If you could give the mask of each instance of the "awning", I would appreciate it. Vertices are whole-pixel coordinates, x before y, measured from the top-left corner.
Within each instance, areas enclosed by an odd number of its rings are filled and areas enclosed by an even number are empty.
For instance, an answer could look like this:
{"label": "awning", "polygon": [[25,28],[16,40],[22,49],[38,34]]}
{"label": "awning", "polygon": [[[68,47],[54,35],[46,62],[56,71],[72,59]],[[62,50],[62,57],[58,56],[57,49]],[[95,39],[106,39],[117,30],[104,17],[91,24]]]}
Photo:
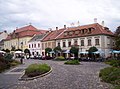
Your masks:
{"label": "awning", "polygon": [[88,54],[88,52],[84,51],[86,52],[79,52],[79,54]]}
{"label": "awning", "polygon": [[25,52],[19,51],[15,51],[15,54],[23,54]]}
{"label": "awning", "polygon": [[70,53],[70,50],[66,50],[62,53]]}
{"label": "awning", "polygon": [[99,50],[95,52],[92,53],[97,54],[101,54],[105,53],[101,50]]}
{"label": "awning", "polygon": [[113,49],[113,53],[120,53],[120,51],[114,50]]}
{"label": "awning", "polygon": [[113,50],[108,53],[120,53],[120,49],[119,51],[115,50]]}
{"label": "awning", "polygon": [[50,51],[52,52],[48,52],[52,54],[52,53],[56,54],[55,53],[54,51]]}
{"label": "awning", "polygon": [[5,53],[7,52],[1,51],[0,52],[1,53]]}

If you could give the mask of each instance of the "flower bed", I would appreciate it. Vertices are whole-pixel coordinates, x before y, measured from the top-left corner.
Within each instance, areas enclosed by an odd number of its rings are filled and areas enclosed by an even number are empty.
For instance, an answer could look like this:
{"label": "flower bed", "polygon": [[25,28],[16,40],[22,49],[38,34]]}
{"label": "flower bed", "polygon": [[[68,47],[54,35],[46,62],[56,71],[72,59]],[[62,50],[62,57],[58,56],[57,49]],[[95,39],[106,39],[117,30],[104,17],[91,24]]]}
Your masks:
{"label": "flower bed", "polygon": [[120,89],[120,85],[119,87],[120,83],[120,60],[108,60],[104,63],[111,65],[113,67],[108,67],[101,70],[100,71],[99,75],[104,82],[110,83],[114,85],[116,87],[113,89]]}
{"label": "flower bed", "polygon": [[75,65],[79,65],[79,63],[80,65],[79,60],[70,60],[68,61],[67,61],[63,64]]}
{"label": "flower bed", "polygon": [[45,73],[50,71],[51,68],[49,68],[51,67],[46,64],[30,64],[32,65],[28,66],[29,67],[25,69],[25,75],[27,75],[27,77],[34,77]]}
{"label": "flower bed", "polygon": [[53,60],[60,61],[65,61],[65,58],[63,56],[59,56],[57,57]]}

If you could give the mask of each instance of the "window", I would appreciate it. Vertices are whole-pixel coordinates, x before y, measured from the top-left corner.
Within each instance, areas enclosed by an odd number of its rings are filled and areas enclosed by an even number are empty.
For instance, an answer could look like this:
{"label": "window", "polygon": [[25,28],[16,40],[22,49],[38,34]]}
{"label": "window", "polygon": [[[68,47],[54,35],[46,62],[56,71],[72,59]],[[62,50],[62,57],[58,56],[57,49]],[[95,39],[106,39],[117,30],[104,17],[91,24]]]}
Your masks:
{"label": "window", "polygon": [[107,45],[110,45],[110,37],[107,37]]}
{"label": "window", "polygon": [[29,47],[30,49],[30,45],[29,43]]}
{"label": "window", "polygon": [[79,35],[79,31],[75,31],[76,36],[78,33]]}
{"label": "window", "polygon": [[81,46],[84,46],[84,40],[81,40]]}
{"label": "window", "polygon": [[65,31],[64,36],[67,36],[67,32],[66,33]]}
{"label": "window", "polygon": [[84,29],[82,29],[82,34],[84,34]]}
{"label": "window", "polygon": [[68,47],[71,47],[71,41],[68,42]]}
{"label": "window", "polygon": [[45,43],[45,48],[47,48],[47,43]]}
{"label": "window", "polygon": [[39,55],[39,52],[36,52],[37,55]]}
{"label": "window", "polygon": [[44,50],[44,43],[42,43],[42,50]]}
{"label": "window", "polygon": [[40,47],[40,43],[38,43],[38,47]]}
{"label": "window", "polygon": [[34,55],[34,52],[32,52],[32,55]]}
{"label": "window", "polygon": [[77,45],[78,41],[77,43],[77,40],[74,40],[74,45]]}
{"label": "window", "polygon": [[91,28],[88,28],[88,33],[91,33]]}
{"label": "window", "polygon": [[58,46],[60,46],[60,42],[58,42]]}
{"label": "window", "polygon": [[99,39],[95,39],[95,45],[99,45]]}
{"label": "window", "polygon": [[66,47],[66,42],[63,42],[63,47]]}
{"label": "window", "polygon": [[69,35],[72,35],[73,34],[72,30],[70,33],[69,31]]}
{"label": "window", "polygon": [[91,46],[91,39],[88,39],[88,46]]}

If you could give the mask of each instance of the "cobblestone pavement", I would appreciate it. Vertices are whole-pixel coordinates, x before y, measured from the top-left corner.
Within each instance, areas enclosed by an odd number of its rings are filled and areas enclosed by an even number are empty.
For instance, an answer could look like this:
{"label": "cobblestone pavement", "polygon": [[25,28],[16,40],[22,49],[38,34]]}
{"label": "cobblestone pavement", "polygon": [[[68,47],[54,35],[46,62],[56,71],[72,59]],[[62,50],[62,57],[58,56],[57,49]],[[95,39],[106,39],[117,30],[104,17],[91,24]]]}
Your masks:
{"label": "cobblestone pavement", "polygon": [[[64,62],[59,61],[43,60],[34,60],[36,61],[31,60],[27,60],[25,64],[21,67],[26,67],[30,64],[35,63],[46,63],[50,65],[52,67],[53,71],[49,74],[43,77],[36,79],[28,81],[20,81],[16,79],[21,75],[10,75],[7,77],[2,79],[5,83],[6,84],[3,84],[4,89],[112,89],[109,87],[111,86],[105,83],[102,82],[101,83],[98,75],[100,70],[101,69],[106,67],[109,66],[103,63],[89,62],[81,62],[81,65],[64,65]],[[8,82],[7,80],[11,81],[13,83]],[[9,86],[6,85],[8,84]],[[1,74],[0,76],[1,77]],[[1,82],[1,79],[0,80]]]}

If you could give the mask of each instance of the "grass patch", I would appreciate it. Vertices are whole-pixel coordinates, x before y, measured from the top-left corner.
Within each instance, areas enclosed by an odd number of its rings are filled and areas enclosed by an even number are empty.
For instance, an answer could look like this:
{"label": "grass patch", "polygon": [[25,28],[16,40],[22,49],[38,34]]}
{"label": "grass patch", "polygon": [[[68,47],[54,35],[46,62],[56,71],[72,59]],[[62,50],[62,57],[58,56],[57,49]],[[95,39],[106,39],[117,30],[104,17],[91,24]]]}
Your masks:
{"label": "grass patch", "polygon": [[[110,83],[116,85],[120,85],[120,68],[114,67],[109,67],[105,68],[101,70],[100,71],[99,75],[102,79],[104,82]],[[116,89],[117,89],[117,88],[116,87]]]}
{"label": "grass patch", "polygon": [[113,60],[109,60],[105,61],[105,63],[110,65],[114,67],[120,67],[120,60],[111,59]]}
{"label": "grass patch", "polygon": [[59,56],[57,57],[53,60],[60,61],[65,61],[65,58],[63,56]]}
{"label": "grass patch", "polygon": [[45,73],[49,71],[50,71],[51,68],[49,68],[51,67],[46,64],[31,64],[30,67],[29,65],[27,69],[26,67],[25,74],[26,75],[29,77],[32,77],[40,75]]}
{"label": "grass patch", "polygon": [[11,62],[10,61],[10,66],[16,66],[22,63],[18,62],[20,61],[14,60]]}
{"label": "grass patch", "polygon": [[75,65],[79,65],[79,63],[80,65],[79,60],[70,60],[68,61],[67,61],[63,64]]}
{"label": "grass patch", "polygon": [[113,89],[120,89],[120,84],[119,86],[115,86],[115,88]]}

